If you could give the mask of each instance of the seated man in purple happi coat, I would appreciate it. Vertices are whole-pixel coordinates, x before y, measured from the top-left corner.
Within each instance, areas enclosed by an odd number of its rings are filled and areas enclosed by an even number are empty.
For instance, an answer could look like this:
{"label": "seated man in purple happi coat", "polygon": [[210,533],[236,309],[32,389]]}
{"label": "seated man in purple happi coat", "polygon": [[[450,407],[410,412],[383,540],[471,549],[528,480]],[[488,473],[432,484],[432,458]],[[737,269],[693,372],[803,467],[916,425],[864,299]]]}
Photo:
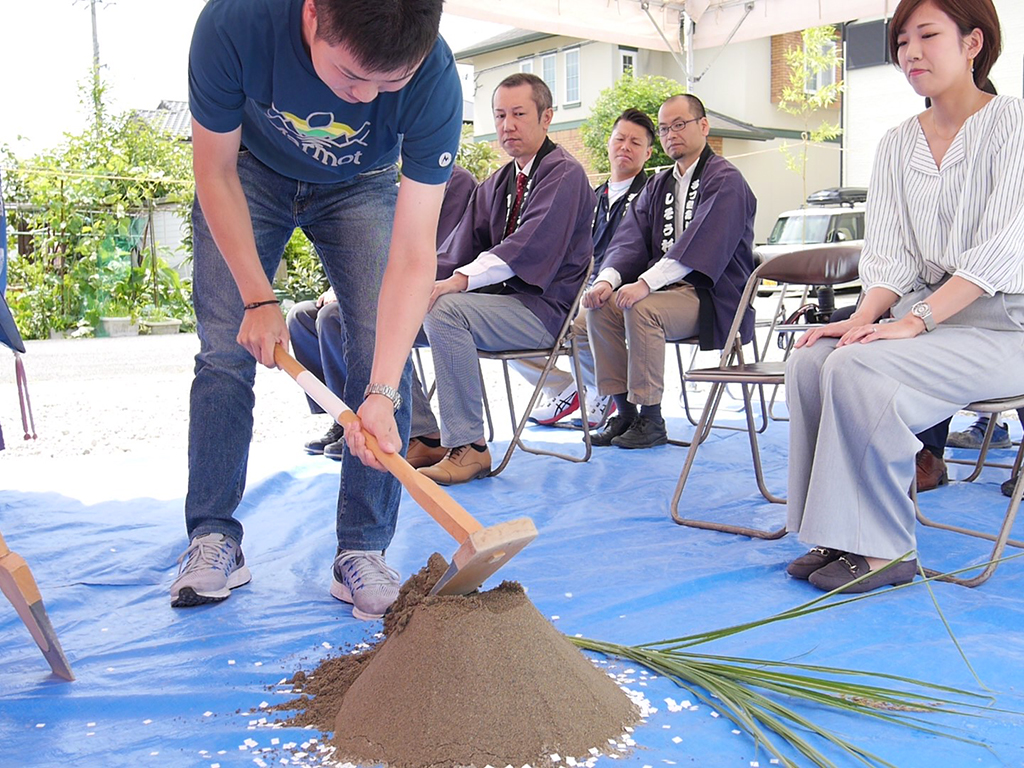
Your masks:
{"label": "seated man in purple happi coat", "polygon": [[494,92],[492,103],[498,138],[513,160],[479,185],[462,220],[438,254],[438,277],[422,329],[432,353],[439,401],[440,429],[423,394],[414,390],[412,438],[408,454],[409,461],[436,482],[447,485],[468,481],[489,474],[491,461],[484,434],[478,350],[534,349],[551,347],[589,270],[593,252],[591,225],[596,199],[582,165],[546,136],[553,114],[551,92],[537,76],[520,72],[504,79]]}
{"label": "seated man in purple happi coat", "polygon": [[[670,97],[660,108],[657,128],[663,148],[676,164],[652,178],[630,208],[612,240],[599,273],[583,299],[599,394],[613,396],[618,413],[592,441],[595,446],[647,448],[667,443],[667,430],[660,410],[664,387],[665,341],[698,337],[701,349],[722,349],[728,342],[727,335],[746,282],[753,269],[752,246],[756,199],[737,168],[714,153],[707,142],[709,125],[702,102],[690,94]],[[740,328],[744,340],[752,337],[754,321],[752,308]]]}

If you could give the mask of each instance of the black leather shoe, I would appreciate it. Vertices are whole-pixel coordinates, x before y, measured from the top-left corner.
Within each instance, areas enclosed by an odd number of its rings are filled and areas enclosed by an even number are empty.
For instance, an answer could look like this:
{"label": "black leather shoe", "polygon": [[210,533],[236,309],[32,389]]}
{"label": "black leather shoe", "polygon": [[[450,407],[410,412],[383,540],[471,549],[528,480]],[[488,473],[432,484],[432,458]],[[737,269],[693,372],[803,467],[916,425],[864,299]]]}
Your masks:
{"label": "black leather shoe", "polygon": [[655,419],[641,414],[625,432],[611,441],[614,446],[627,449],[643,449],[666,444],[668,441],[666,425],[663,418]]}
{"label": "black leather shoe", "polygon": [[787,573],[791,576],[798,579],[807,580],[811,574],[836,560],[845,553],[839,550],[822,547],[814,547],[805,554],[797,558],[787,566]]}
{"label": "black leather shoe", "polygon": [[614,440],[626,432],[630,427],[636,417],[627,417],[619,415],[609,419],[605,427],[601,432],[591,435],[591,442],[592,446],[605,447],[612,445]]}
{"label": "black leather shoe", "polygon": [[323,454],[324,457],[336,461],[342,461],[344,457],[344,453],[346,449],[346,443],[344,437],[324,447]]}
{"label": "black leather shoe", "polygon": [[863,593],[885,586],[894,586],[912,582],[917,571],[917,559],[900,562],[883,572],[872,575],[855,585],[843,587],[863,575],[872,572],[865,558],[859,555],[848,553],[842,555],[830,564],[812,573],[807,580],[822,591],[830,592],[841,588],[842,593]]}
{"label": "black leather shoe", "polygon": [[344,429],[341,424],[334,422],[326,433],[321,437],[307,442],[304,446],[304,450],[311,455],[322,455],[327,446],[338,442],[342,440],[344,435]]}
{"label": "black leather shoe", "polygon": [[1013,493],[1014,488],[1018,478],[1014,476],[1009,479],[1001,484],[1001,491],[1004,496],[1011,497]]}

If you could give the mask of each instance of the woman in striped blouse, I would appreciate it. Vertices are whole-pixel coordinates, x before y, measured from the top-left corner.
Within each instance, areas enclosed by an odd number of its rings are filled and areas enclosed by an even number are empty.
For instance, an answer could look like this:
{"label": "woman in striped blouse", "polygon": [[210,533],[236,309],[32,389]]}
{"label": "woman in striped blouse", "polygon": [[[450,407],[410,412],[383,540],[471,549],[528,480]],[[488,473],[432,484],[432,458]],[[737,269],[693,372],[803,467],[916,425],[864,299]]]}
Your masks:
{"label": "woman in striped blouse", "polygon": [[[878,147],[869,192],[866,235],[860,265],[865,292],[857,311],[847,320],[812,330],[799,339],[787,367],[787,398],[791,419],[787,526],[814,549],[791,563],[787,572],[824,590],[838,589],[867,574],[850,592],[912,581],[917,565],[913,556],[880,573],[872,572],[915,550],[915,513],[907,492],[914,476],[914,455],[921,445],[914,434],[953,414],[973,400],[1018,395],[1024,386],[1024,101],[981,90],[1000,51],[1000,24],[991,0],[902,0],[889,26],[891,52],[916,93],[931,100],[930,108],[887,133]],[[972,375],[961,374],[963,359],[971,360]]]}

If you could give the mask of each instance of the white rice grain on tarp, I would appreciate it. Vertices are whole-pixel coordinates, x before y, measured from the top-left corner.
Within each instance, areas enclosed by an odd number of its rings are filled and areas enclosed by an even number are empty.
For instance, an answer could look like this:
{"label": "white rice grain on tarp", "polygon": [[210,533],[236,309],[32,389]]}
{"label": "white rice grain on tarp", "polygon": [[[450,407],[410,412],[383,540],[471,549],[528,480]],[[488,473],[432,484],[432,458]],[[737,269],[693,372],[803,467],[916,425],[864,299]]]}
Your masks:
{"label": "white rice grain on tarp", "polygon": [[675,736],[677,737],[673,737],[672,741],[677,744],[681,743],[682,739],[681,737]]}

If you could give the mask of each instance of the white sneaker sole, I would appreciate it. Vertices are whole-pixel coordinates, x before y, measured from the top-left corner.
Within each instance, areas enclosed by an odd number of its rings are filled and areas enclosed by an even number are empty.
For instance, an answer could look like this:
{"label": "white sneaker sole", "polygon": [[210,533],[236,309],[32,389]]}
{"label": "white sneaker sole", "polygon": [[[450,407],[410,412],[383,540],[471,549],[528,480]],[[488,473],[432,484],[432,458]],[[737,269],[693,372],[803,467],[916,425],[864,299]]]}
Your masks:
{"label": "white sneaker sole", "polygon": [[350,591],[346,585],[335,578],[332,582],[330,589],[331,596],[352,606],[352,612],[354,617],[363,620],[376,620],[383,618],[383,613],[379,614],[373,614],[362,611],[355,604]]}

